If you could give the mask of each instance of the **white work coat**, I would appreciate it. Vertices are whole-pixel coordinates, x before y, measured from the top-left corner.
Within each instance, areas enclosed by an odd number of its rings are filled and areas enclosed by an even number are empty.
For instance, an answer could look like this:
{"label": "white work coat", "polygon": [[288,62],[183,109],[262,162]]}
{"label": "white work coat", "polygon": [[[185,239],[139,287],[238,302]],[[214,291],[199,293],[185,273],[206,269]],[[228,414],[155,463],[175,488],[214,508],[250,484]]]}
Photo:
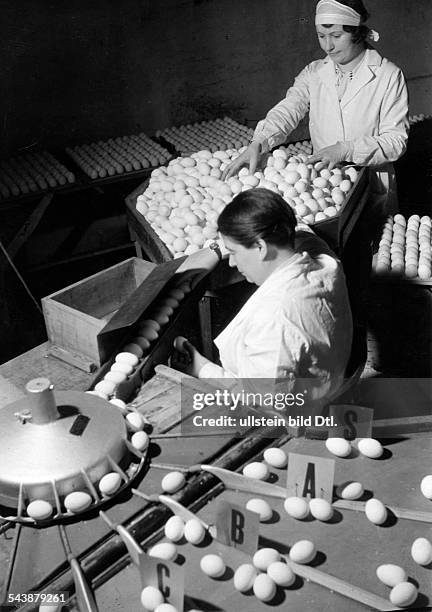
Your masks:
{"label": "white work coat", "polygon": [[335,85],[336,77],[333,61],[328,57],[311,63],[298,75],[292,87],[288,89],[285,99],[271,109],[264,120],[258,123],[252,140],[261,141],[263,152],[283,143],[309,110],[309,129],[314,152],[340,141],[346,142],[349,150],[346,162],[371,167],[371,203],[378,212],[386,214],[395,212],[397,206],[395,177],[392,162],[398,159],[405,151],[409,128],[408,113],[408,95],[403,73],[396,65],[384,58],[374,49],[368,48],[360,65],[339,102]]}
{"label": "white work coat", "polygon": [[352,320],[343,271],[339,261],[334,257],[326,244],[312,233],[300,231],[296,237],[297,251],[290,259],[279,266],[258,288],[235,317],[215,340],[219,353],[222,367],[210,363],[205,365],[199,373],[199,378],[284,379],[291,376],[295,378],[315,379],[320,397],[332,395],[342,384],[351,349],[352,333]]}

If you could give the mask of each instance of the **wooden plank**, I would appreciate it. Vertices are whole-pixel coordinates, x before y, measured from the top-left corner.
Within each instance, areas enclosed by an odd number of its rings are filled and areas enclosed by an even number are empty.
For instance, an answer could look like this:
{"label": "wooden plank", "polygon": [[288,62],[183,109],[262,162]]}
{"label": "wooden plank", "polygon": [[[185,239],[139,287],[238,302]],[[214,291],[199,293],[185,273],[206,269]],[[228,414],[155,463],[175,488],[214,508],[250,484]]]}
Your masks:
{"label": "wooden plank", "polygon": [[21,228],[6,248],[6,249],[12,260],[16,256],[18,252],[35,230],[46,211],[54,196],[53,192],[46,194],[40,201]]}

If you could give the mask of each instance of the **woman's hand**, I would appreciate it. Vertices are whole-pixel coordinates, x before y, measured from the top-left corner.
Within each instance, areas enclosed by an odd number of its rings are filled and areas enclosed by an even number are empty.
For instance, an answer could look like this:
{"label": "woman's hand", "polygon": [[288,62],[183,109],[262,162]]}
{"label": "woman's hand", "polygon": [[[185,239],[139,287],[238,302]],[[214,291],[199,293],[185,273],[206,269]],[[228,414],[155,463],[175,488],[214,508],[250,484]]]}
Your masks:
{"label": "woman's hand", "polygon": [[198,378],[198,376],[200,371],[205,364],[210,363],[186,338],[179,336],[174,339],[174,349],[170,358],[170,366],[182,372]]}
{"label": "woman's hand", "polygon": [[244,166],[248,165],[250,174],[255,172],[259,162],[261,154],[261,143],[257,142],[252,142],[243,153],[242,153],[225,168],[222,174],[222,180],[226,180],[236,174]]}
{"label": "woman's hand", "polygon": [[309,157],[307,161],[309,163],[313,163],[321,161],[327,164],[330,171],[336,164],[346,161],[349,150],[348,144],[344,142],[339,141],[333,145],[324,148]]}

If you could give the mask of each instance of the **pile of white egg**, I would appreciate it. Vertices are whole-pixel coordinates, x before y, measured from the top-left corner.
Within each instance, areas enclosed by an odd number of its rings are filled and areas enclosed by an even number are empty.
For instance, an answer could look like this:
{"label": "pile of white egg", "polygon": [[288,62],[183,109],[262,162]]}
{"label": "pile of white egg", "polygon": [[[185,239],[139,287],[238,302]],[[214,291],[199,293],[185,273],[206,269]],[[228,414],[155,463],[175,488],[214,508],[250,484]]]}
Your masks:
{"label": "pile of white egg", "polygon": [[136,210],[142,214],[161,240],[175,257],[192,254],[212,241],[217,237],[217,218],[226,205],[240,192],[255,187],[264,187],[281,195],[294,210],[297,218],[308,224],[314,224],[336,216],[358,176],[354,167],[328,169],[323,162],[307,164],[307,154],[292,155],[288,147],[277,148],[267,159],[265,168],[251,175],[247,167],[241,169],[237,175],[222,182],[222,173],[229,163],[243,151],[243,147],[238,150],[232,149],[217,151],[202,150],[187,157],[172,159],[167,166],[156,169],[152,173],[145,191],[137,197]]}
{"label": "pile of white egg", "polygon": [[398,214],[388,218],[384,226],[376,258],[375,269],[376,274],[391,273],[413,279],[430,280],[432,276],[431,264],[432,256],[432,250],[431,229],[432,221],[429,216],[412,215],[407,220],[402,215]]}
{"label": "pile of white egg", "polygon": [[150,139],[146,134],[141,133],[137,135],[125,136],[83,145],[78,145],[73,148],[67,148],[66,152],[85,173],[92,179],[96,179],[158,166],[165,163],[171,156],[169,152],[159,144]]}
{"label": "pile of white egg", "polygon": [[30,153],[6,160],[0,162],[0,200],[65,185],[75,181],[75,176],[49,152],[45,151],[38,153]]}
{"label": "pile of white egg", "polygon": [[389,598],[392,604],[399,607],[409,607],[417,598],[418,592],[416,586],[412,583],[408,581],[408,576],[405,570],[400,566],[393,564],[383,564],[378,567],[376,571],[376,575],[381,582],[392,589],[389,595]]}
{"label": "pile of white egg", "polygon": [[243,146],[247,145],[251,139],[253,134],[253,130],[237,122],[230,118],[226,117],[223,119],[219,119],[169,128],[156,132],[156,137],[162,138],[176,149],[177,152],[183,155],[187,155],[205,148],[212,152],[234,148],[238,149]]}

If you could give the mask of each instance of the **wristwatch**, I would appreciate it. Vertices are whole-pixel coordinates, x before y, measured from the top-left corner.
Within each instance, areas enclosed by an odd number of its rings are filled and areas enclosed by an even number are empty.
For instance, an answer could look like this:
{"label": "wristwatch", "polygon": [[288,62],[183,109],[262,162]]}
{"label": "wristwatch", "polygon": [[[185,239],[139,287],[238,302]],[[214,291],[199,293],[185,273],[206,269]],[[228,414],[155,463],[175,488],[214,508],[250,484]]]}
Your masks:
{"label": "wristwatch", "polygon": [[215,252],[217,254],[219,261],[222,261],[223,258],[221,250],[219,244],[216,242],[212,242],[209,246],[209,248]]}

